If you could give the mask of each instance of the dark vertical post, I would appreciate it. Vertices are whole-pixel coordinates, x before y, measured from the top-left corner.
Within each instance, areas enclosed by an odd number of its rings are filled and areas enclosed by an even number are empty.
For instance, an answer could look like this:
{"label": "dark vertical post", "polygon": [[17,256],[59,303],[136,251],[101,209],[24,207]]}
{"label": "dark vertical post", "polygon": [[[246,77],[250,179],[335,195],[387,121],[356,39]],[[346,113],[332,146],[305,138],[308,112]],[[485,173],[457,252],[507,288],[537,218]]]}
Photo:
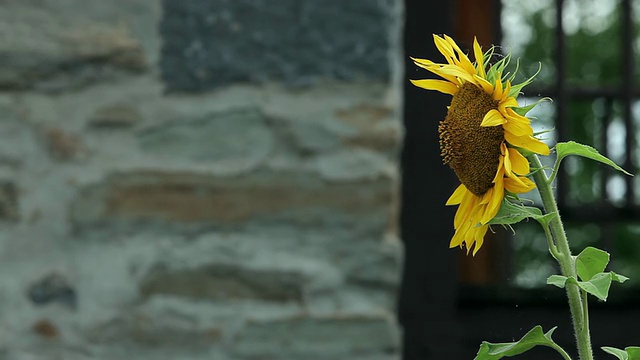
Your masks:
{"label": "dark vertical post", "polygon": [[450,96],[414,87],[407,79],[428,78],[429,73],[418,70],[408,56],[438,60],[442,59],[433,43],[432,33],[452,35],[452,23],[453,11],[452,2],[445,1],[405,0],[405,11],[406,15],[404,43],[405,48],[404,111],[405,136],[401,158],[402,170],[402,205],[400,218],[401,232],[405,250],[405,260],[399,300],[399,319],[403,328],[403,360],[415,360],[457,358],[450,350],[460,349],[455,326],[455,308],[457,300],[456,251],[447,247],[453,232],[454,209],[445,207],[445,202],[457,185],[450,169],[441,163],[437,130],[438,124],[446,115],[446,107],[450,102]]}
{"label": "dark vertical post", "polygon": [[[510,266],[511,243],[507,232],[500,229],[495,233],[491,231],[486,234],[483,250],[473,257],[467,256],[464,252],[459,252],[460,260],[459,259],[460,282],[465,285],[478,285],[482,286],[503,284],[509,278]],[[462,49],[469,49],[469,53],[472,53],[473,40],[475,36],[485,51],[492,45],[500,45],[501,37],[500,14],[501,0],[455,0],[455,36]]]}

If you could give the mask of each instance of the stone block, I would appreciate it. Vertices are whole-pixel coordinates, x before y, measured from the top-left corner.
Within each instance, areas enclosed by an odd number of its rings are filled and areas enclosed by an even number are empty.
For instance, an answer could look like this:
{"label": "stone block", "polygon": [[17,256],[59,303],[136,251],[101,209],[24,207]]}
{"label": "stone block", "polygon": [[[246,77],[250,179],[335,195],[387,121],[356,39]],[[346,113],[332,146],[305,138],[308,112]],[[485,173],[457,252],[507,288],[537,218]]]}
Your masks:
{"label": "stone block", "polygon": [[372,105],[372,104],[361,103],[354,106],[337,110],[335,114],[337,119],[357,129],[357,132],[350,136],[345,136],[344,143],[348,145],[368,148],[376,151],[388,153],[397,153],[401,140],[402,134],[397,119],[397,115],[393,109],[389,107]]}
{"label": "stone block", "polygon": [[302,302],[304,278],[301,274],[294,272],[265,269],[251,269],[235,265],[221,264],[210,264],[193,268],[179,269],[172,269],[157,267],[151,270],[142,280],[140,286],[140,292],[145,297],[156,295],[172,295],[204,300],[228,301],[235,300],[256,300],[282,302],[290,301]]}
{"label": "stone block", "polygon": [[0,6],[0,34],[3,34],[0,43],[0,56],[3,60],[3,65],[0,69],[0,89],[34,89],[55,91],[77,87],[94,81],[113,78],[117,73],[141,72],[147,65],[141,45],[131,34],[131,29],[125,24],[88,17],[80,10],[88,6],[83,0],[75,3],[29,0],[27,1],[5,1]]}
{"label": "stone block", "polygon": [[20,216],[19,201],[18,190],[14,182],[6,180],[0,180],[0,220],[7,220],[13,222],[20,221]]}
{"label": "stone block", "polygon": [[142,312],[135,312],[129,313],[124,313],[103,323],[98,324],[85,332],[86,337],[92,344],[121,346],[128,345],[135,349],[156,348],[172,351],[197,350],[202,351],[220,342],[223,335],[223,330],[215,327],[201,327],[195,319],[175,314],[150,314]]}
{"label": "stone block", "polygon": [[87,149],[82,140],[79,136],[54,127],[47,129],[44,133],[49,154],[54,159],[60,161],[68,161],[85,157],[88,153]]}
{"label": "stone block", "polygon": [[217,0],[207,1],[191,0],[181,1],[163,0],[164,16],[160,28],[164,39],[161,60],[162,73],[170,91],[201,91],[235,83],[250,82],[282,81],[292,84],[306,84],[325,78],[353,81],[365,79],[388,81],[391,73],[390,55],[397,32],[400,16],[396,1],[343,0],[286,0],[275,3],[268,0],[240,1]]}
{"label": "stone block", "polygon": [[238,335],[234,344],[234,352],[243,358],[250,359],[272,360],[305,359],[350,359],[360,356],[364,358],[371,357],[382,354],[393,354],[398,350],[399,342],[399,336],[397,326],[384,315],[371,314],[373,315],[341,315],[318,317],[312,317],[302,316],[298,317],[263,321],[250,321]]}
{"label": "stone block", "polygon": [[51,273],[29,286],[27,294],[29,299],[36,305],[41,306],[53,303],[59,303],[75,310],[77,303],[77,294],[74,288],[64,276],[55,273]]}
{"label": "stone block", "polygon": [[180,119],[172,122],[141,130],[137,136],[140,148],[148,154],[174,159],[184,159],[212,164],[216,169],[223,169],[240,171],[254,168],[263,162],[269,155],[273,147],[274,140],[264,116],[254,109],[239,109],[218,113],[214,113],[191,119]]}
{"label": "stone block", "polygon": [[97,108],[88,120],[88,125],[93,128],[107,129],[128,128],[134,126],[142,120],[142,116],[136,107],[129,104],[117,103]]}
{"label": "stone block", "polygon": [[147,222],[161,226],[169,224],[206,224],[230,228],[237,227],[252,221],[284,221],[293,226],[329,226],[332,221],[344,222],[343,226],[357,230],[361,225],[374,226],[379,236],[388,224],[393,196],[392,180],[382,177],[354,182],[328,183],[312,173],[302,173],[263,171],[244,176],[222,177],[193,173],[181,173],[150,171],[135,171],[110,174],[103,182],[88,186],[81,190],[72,205],[70,217],[76,228],[90,228],[97,225],[112,225],[116,222]]}

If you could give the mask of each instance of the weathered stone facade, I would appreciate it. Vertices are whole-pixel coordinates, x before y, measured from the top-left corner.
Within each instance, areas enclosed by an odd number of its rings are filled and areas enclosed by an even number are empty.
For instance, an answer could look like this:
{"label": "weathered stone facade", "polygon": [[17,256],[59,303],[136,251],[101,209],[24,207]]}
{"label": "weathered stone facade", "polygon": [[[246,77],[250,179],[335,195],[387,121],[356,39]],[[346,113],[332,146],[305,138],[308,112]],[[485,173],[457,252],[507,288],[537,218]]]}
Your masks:
{"label": "weathered stone facade", "polygon": [[192,359],[241,360],[346,359],[389,360],[399,358],[400,334],[394,312],[402,258],[397,232],[398,155],[400,136],[400,0],[329,1],[321,5],[315,0],[283,1],[173,0],[10,0],[0,3],[0,311],[0,359]]}

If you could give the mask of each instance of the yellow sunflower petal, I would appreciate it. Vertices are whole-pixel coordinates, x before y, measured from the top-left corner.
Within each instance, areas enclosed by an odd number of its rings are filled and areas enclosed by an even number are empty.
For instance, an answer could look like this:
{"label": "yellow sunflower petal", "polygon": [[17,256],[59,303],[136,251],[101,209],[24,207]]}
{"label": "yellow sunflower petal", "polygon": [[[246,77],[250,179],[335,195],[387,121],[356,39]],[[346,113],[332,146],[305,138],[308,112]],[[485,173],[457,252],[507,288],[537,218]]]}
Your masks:
{"label": "yellow sunflower petal", "polygon": [[491,199],[480,221],[482,224],[486,224],[489,221],[494,218],[498,211],[504,197],[504,189],[503,178],[499,178],[494,187],[488,191],[492,191]]}
{"label": "yellow sunflower petal", "polygon": [[[496,172],[496,174],[493,180],[493,183],[495,183],[499,180],[497,179],[504,177],[504,156],[500,156],[499,159],[499,163],[498,168]],[[504,145],[504,143],[500,146]]]}
{"label": "yellow sunflower petal", "polygon": [[478,251],[482,246],[484,241],[485,236],[489,226],[487,225],[483,225],[479,227],[476,231],[474,239],[475,239],[475,246],[473,250],[473,256],[475,256]]}
{"label": "yellow sunflower petal", "polygon": [[439,65],[430,60],[426,59],[416,58],[410,57],[414,64],[420,67],[427,69],[430,67],[438,66]]}
{"label": "yellow sunflower petal", "polygon": [[481,78],[485,79],[486,77],[486,73],[484,65],[484,60],[482,50],[478,42],[476,37],[474,37],[474,41],[473,45],[474,51],[474,57],[476,61],[477,65],[477,73]]}
{"label": "yellow sunflower petal", "polygon": [[472,74],[470,74],[463,69],[459,66],[455,65],[446,65],[437,70],[438,72],[443,74],[457,77],[461,79],[475,84],[476,82]]}
{"label": "yellow sunflower petal", "polygon": [[459,229],[464,223],[468,222],[472,212],[476,205],[477,201],[477,197],[471,192],[467,191],[464,196],[458,208],[454,217],[454,228]]}
{"label": "yellow sunflower petal", "polygon": [[449,64],[455,64],[454,60],[455,56],[453,49],[449,43],[447,41],[440,37],[434,34],[433,36],[434,40],[434,42],[436,46],[440,52],[445,58]]}
{"label": "yellow sunflower petal", "polygon": [[529,119],[516,113],[512,109],[508,108],[506,110],[505,118],[507,119],[507,123],[504,126],[505,131],[511,132],[514,136],[529,136],[533,135],[533,130],[530,124]]}
{"label": "yellow sunflower petal", "polygon": [[488,127],[495,126],[508,123],[507,122],[507,121],[503,116],[498,110],[493,109],[486,113],[485,115],[482,122],[480,126],[484,127]]}
{"label": "yellow sunflower petal", "polygon": [[471,223],[472,225],[471,219],[466,219],[466,221],[460,224],[460,226],[456,228],[454,235],[451,240],[450,243],[450,247],[453,247],[461,245],[465,240],[466,235],[470,228],[471,228]]}
{"label": "yellow sunflower petal", "polygon": [[452,47],[458,56],[458,65],[460,66],[471,75],[475,75],[477,71],[475,67],[469,59],[467,55],[461,50],[457,44],[450,36],[444,35],[445,39]]}
{"label": "yellow sunflower petal", "polygon": [[529,163],[527,159],[517,150],[513,148],[508,148],[509,156],[513,172],[520,175],[525,175],[529,173],[530,169]]}
{"label": "yellow sunflower petal", "polygon": [[436,75],[437,75],[449,81],[454,84],[460,84],[461,82],[457,77],[446,74],[441,73],[440,70],[444,65],[439,65],[437,66],[429,67],[425,67],[425,69]]}
{"label": "yellow sunflower petal", "polygon": [[[504,171],[506,176],[511,180],[517,183],[522,186],[526,187],[528,185],[522,181],[520,177],[513,172],[513,165],[512,160],[516,159],[518,161],[518,165],[521,166],[520,159],[518,158],[512,158],[511,155],[517,154],[521,156],[517,150],[513,149],[506,149],[506,145],[503,144],[504,148],[505,149],[501,149],[504,155]],[[527,171],[528,173],[528,168]]]}
{"label": "yellow sunflower petal", "polygon": [[465,185],[464,184],[460,184],[449,198],[446,203],[446,205],[455,205],[460,204],[463,199],[464,196],[468,191]]}
{"label": "yellow sunflower petal", "polygon": [[[511,89],[511,85],[510,81],[507,80],[504,87],[503,93],[503,97],[508,97],[508,95]],[[512,98],[515,100],[515,98],[513,97],[509,97]]]}
{"label": "yellow sunflower petal", "polygon": [[529,179],[525,177],[518,177],[518,180],[510,178],[504,178],[504,187],[509,191],[513,193],[519,194],[528,192],[532,190],[536,187],[534,182]]}
{"label": "yellow sunflower petal", "polygon": [[[506,109],[510,107],[515,107],[519,106],[517,100],[513,97],[508,97],[509,96],[499,99],[495,99],[500,101],[499,106],[499,110],[502,112],[506,113]],[[503,95],[506,94],[503,91]]]}
{"label": "yellow sunflower petal", "polygon": [[549,147],[543,142],[531,136],[516,136],[506,130],[504,134],[507,142],[514,146],[519,147],[538,154],[545,155],[549,155],[550,151]]}
{"label": "yellow sunflower petal", "polygon": [[456,231],[450,241],[449,247],[452,248],[457,247],[461,245],[464,239],[463,240],[463,236],[462,232]]}
{"label": "yellow sunflower petal", "polygon": [[446,94],[455,95],[459,89],[457,85],[452,83],[448,81],[440,80],[424,79],[419,80],[410,80],[412,84],[418,87],[429,90],[435,90]]}
{"label": "yellow sunflower petal", "polygon": [[498,78],[495,81],[494,86],[493,99],[496,100],[500,100],[504,98],[502,85],[501,78],[500,74],[498,74]]}
{"label": "yellow sunflower petal", "polygon": [[493,89],[494,89],[492,84],[484,78],[480,76],[476,75],[474,75],[474,79],[476,80],[476,84],[480,85],[485,92],[486,93],[491,95],[493,93]]}

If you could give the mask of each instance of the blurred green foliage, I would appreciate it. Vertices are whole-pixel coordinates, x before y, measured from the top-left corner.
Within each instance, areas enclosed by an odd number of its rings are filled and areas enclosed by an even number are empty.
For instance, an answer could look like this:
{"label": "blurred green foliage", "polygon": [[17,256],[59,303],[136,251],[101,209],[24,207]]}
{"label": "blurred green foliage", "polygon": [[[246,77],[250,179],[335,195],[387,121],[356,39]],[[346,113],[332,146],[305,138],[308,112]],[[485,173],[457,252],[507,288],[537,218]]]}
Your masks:
{"label": "blurred green foliage", "polygon": [[[563,24],[565,31],[567,86],[588,88],[603,87],[611,88],[619,86],[622,80],[621,13],[620,2],[612,0],[604,2],[584,0],[565,1],[565,14]],[[515,58],[520,58],[522,76],[529,76],[542,66],[542,70],[532,87],[540,90],[555,85],[558,74],[554,65],[555,51],[555,9],[551,0],[542,1],[534,5],[528,0],[504,0],[502,20],[506,51],[512,51]],[[592,146],[604,153],[604,147],[608,147],[607,155],[620,165],[624,149],[624,129],[621,118],[621,104],[613,99],[596,98],[592,99],[572,99],[567,108],[567,139]],[[640,286],[640,278],[633,275],[640,274],[640,218],[637,222],[592,223],[565,223],[573,251],[577,253],[587,246],[595,246],[605,249],[612,254],[611,270],[631,276],[630,285]],[[599,163],[578,158],[569,158],[564,165],[569,175],[569,192],[565,198],[569,206],[589,206],[595,209],[604,201],[619,206],[624,183],[614,173]],[[547,250],[544,234],[537,223],[519,223],[515,228],[517,233],[514,239],[514,271],[513,284],[518,287],[536,287],[545,286],[546,277],[557,272]],[[612,239],[611,243],[604,243],[605,238]],[[636,69],[640,69],[636,55]],[[639,27],[636,23],[635,36]]]}

